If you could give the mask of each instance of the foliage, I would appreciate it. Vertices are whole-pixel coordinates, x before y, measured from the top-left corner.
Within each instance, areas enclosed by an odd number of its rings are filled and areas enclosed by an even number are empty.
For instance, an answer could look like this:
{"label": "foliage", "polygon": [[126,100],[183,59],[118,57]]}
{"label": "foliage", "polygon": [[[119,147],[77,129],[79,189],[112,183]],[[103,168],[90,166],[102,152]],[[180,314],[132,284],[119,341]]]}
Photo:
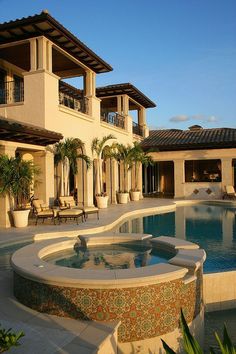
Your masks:
{"label": "foliage", "polygon": [[102,179],[101,168],[101,162],[102,156],[104,160],[109,157],[112,157],[111,150],[110,148],[107,148],[106,144],[108,140],[117,139],[112,134],[108,134],[110,135],[105,136],[101,139],[97,138],[92,139],[91,149],[93,154],[95,154],[98,163],[97,167],[98,173],[98,185],[96,186],[96,190],[100,192],[97,195],[103,196],[104,194]]}
{"label": "foliage", "polygon": [[135,186],[134,191],[138,191],[138,183],[139,171],[141,164],[145,166],[151,165],[153,164],[153,160],[151,156],[144,152],[139,142],[134,142],[134,146],[132,147],[131,154],[132,163],[134,166],[134,171],[135,177],[134,175],[135,181]]}
{"label": "foliage", "polygon": [[8,351],[11,347],[18,346],[20,345],[19,340],[21,338],[25,335],[24,334],[22,331],[18,333],[11,332],[12,329],[5,330],[3,327],[2,329],[0,324],[0,353],[2,353]]}
{"label": "foliage", "polygon": [[[182,311],[181,309],[181,315],[180,324],[183,337],[183,345],[185,353],[190,354],[203,354],[204,350],[202,349],[197,341],[193,336],[190,331]],[[223,337],[223,341],[222,343],[217,333],[215,331],[215,336],[219,345],[221,354],[236,354],[236,349],[233,345],[231,340],[229,336],[225,324],[224,326]],[[165,350],[167,354],[176,354],[176,352],[171,349],[163,339],[162,343]],[[210,354],[215,354],[215,352],[211,347],[210,352]]]}
{"label": "foliage", "polygon": [[124,144],[118,143],[115,145],[116,151],[113,156],[117,160],[119,164],[123,163],[123,171],[124,189],[120,192],[127,193],[128,193],[128,185],[127,187],[128,181],[127,182],[128,175],[128,171],[132,166],[133,161],[132,152],[132,146],[129,145],[125,146]]}
{"label": "foliage", "polygon": [[34,177],[40,173],[39,169],[34,165],[32,161],[27,161],[23,160],[20,156],[16,157],[10,157],[10,158],[6,155],[0,155],[0,194],[8,195],[11,204],[13,198],[14,201],[14,205],[16,209],[23,209],[26,205],[29,200],[30,196],[30,187],[37,182]]}
{"label": "foliage", "polygon": [[55,144],[54,149],[54,159],[55,165],[58,165],[61,161],[64,165],[66,159],[68,159],[70,167],[71,167],[73,174],[77,174],[78,173],[77,166],[77,159],[81,158],[82,159],[86,162],[87,167],[91,166],[91,162],[88,156],[84,154],[80,154],[79,155],[78,150],[83,148],[84,144],[80,139],[76,138],[66,138],[65,141],[62,141]]}
{"label": "foliage", "polygon": [[[86,164],[87,168],[89,168],[91,164],[90,158],[86,155],[78,152],[78,149],[82,151],[84,144],[80,139],[76,138],[66,138],[65,141],[61,141],[55,144],[53,150],[54,156],[54,160],[56,167],[60,163],[62,163],[61,188],[62,186],[61,191],[62,195],[69,194],[70,189],[69,184],[69,180],[70,168],[74,176],[78,173],[77,160],[82,159]],[[66,181],[65,176],[67,179]]]}

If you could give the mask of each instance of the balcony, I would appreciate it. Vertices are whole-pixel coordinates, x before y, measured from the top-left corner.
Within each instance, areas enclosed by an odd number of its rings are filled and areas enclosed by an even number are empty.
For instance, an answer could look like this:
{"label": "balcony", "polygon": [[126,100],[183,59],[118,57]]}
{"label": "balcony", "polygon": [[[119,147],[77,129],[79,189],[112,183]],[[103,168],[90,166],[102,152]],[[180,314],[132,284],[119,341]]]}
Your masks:
{"label": "balcony", "polygon": [[59,104],[63,105],[67,107],[76,111],[81,112],[85,114],[88,114],[88,98],[83,96],[83,91],[75,88],[63,82],[59,82]]}
{"label": "balcony", "polygon": [[113,112],[105,112],[107,113],[103,113],[101,117],[101,121],[105,122],[119,128],[124,129],[125,129],[125,117],[117,113]]}
{"label": "balcony", "polygon": [[134,122],[133,123],[133,134],[138,135],[143,137],[143,130],[142,125],[141,127],[138,123]]}
{"label": "balcony", "polygon": [[23,80],[18,80],[20,81],[12,80],[14,81],[9,81],[2,83],[0,83],[0,104],[8,104],[12,103],[23,102],[24,100],[24,84]]}

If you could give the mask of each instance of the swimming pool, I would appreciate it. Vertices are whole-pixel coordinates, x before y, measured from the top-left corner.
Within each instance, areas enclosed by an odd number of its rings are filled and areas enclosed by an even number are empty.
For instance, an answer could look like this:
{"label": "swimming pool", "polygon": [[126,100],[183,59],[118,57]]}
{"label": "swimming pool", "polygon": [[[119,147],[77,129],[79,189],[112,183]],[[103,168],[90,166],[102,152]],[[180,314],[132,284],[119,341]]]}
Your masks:
{"label": "swimming pool", "polygon": [[141,232],[151,234],[155,237],[162,236],[171,236],[184,239],[196,243],[207,252],[207,258],[204,264],[204,273],[220,272],[236,270],[236,207],[205,204],[197,204],[189,206],[178,206],[175,212],[171,212],[132,219],[124,223],[119,229],[120,232]]}

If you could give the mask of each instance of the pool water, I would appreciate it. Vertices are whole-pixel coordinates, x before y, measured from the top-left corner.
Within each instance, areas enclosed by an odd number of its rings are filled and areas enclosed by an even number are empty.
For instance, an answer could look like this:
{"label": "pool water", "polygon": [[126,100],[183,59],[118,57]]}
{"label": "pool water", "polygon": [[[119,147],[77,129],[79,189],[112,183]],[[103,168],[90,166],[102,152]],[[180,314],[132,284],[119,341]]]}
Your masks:
{"label": "pool water", "polygon": [[34,241],[24,241],[26,242],[22,242],[4,245],[4,244],[0,246],[0,270],[9,270],[11,269],[10,260],[13,253],[19,249],[33,242]]}
{"label": "pool water", "polygon": [[134,233],[138,232],[151,234],[155,237],[162,236],[172,236],[196,243],[207,252],[207,258],[204,264],[204,273],[220,272],[232,270],[236,270],[236,208],[216,205],[197,204],[192,206],[178,207],[175,212],[155,215],[134,219],[123,224],[119,229],[120,232],[129,232]]}
{"label": "pool water", "polygon": [[66,251],[61,251],[44,258],[44,261],[61,266],[80,269],[99,270],[106,270],[124,269],[137,268],[160,263],[166,263],[169,259],[173,257],[173,253],[168,252],[154,248],[152,250],[152,245],[148,241],[144,242],[133,242],[111,245],[95,246],[87,248],[75,245],[74,249]]}

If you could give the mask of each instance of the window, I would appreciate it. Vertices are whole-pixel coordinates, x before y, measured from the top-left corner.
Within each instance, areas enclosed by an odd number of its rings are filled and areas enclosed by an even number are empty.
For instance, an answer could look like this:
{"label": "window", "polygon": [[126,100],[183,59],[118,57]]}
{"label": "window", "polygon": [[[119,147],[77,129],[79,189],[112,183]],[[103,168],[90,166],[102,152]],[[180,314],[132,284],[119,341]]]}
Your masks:
{"label": "window", "polygon": [[185,182],[221,182],[221,160],[217,159],[218,160],[191,160],[185,161]]}

